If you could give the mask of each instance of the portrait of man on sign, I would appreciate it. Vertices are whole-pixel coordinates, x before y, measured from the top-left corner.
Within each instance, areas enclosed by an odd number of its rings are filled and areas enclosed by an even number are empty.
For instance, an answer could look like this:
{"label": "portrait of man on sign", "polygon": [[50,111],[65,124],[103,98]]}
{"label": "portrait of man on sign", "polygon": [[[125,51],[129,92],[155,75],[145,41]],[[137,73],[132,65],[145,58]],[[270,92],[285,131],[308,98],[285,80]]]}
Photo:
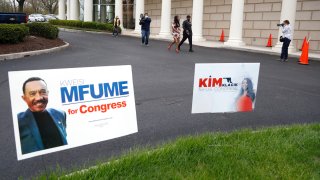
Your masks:
{"label": "portrait of man on sign", "polygon": [[23,93],[22,98],[29,108],[24,112],[18,113],[18,121],[20,138],[21,148],[22,154],[25,154],[42,150],[56,147],[60,146],[67,145],[66,132],[66,113],[63,111],[51,108],[47,108],[49,91],[48,91],[46,82],[42,79],[38,77],[31,77],[24,82],[22,88]]}

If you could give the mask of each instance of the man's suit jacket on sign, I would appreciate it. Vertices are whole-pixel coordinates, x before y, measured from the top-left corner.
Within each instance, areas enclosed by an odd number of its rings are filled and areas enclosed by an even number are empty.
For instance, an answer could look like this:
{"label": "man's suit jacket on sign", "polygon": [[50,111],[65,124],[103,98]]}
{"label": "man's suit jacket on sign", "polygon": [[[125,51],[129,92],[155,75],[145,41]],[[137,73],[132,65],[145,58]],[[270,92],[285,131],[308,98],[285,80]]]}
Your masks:
{"label": "man's suit jacket on sign", "polygon": [[[20,139],[22,154],[23,154],[29,153],[45,149],[41,138],[40,132],[38,128],[37,123],[32,113],[29,109],[24,112],[19,113],[18,116],[19,131],[20,135]],[[63,145],[67,145],[67,141],[66,136],[67,136],[66,129],[66,113],[62,111],[50,108],[46,109],[46,110],[49,114],[57,128],[62,139]]]}

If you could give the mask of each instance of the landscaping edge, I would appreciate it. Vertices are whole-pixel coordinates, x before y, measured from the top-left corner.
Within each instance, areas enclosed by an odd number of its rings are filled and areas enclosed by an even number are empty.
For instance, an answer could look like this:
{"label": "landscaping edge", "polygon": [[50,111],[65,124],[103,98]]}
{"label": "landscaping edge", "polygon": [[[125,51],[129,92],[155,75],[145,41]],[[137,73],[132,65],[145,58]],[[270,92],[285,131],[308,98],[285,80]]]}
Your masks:
{"label": "landscaping edge", "polygon": [[49,53],[56,52],[67,48],[68,46],[69,48],[69,43],[64,41],[65,44],[61,46],[51,48],[47,49],[37,50],[33,51],[29,51],[16,53],[4,54],[0,55],[0,61],[10,60],[11,59],[16,59],[31,56],[39,55]]}

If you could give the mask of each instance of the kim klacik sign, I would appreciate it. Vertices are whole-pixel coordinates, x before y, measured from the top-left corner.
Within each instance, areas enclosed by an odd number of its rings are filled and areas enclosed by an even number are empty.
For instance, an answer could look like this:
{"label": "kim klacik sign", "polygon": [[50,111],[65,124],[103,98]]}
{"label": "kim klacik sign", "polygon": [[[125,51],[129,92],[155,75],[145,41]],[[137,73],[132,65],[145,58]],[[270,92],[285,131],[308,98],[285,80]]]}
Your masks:
{"label": "kim klacik sign", "polygon": [[131,66],[111,66],[107,67],[97,67],[41,70],[19,71],[9,72],[9,79],[13,121],[18,161],[24,159],[53,152],[107,140],[135,133],[138,131],[137,125],[133,83]]}
{"label": "kim klacik sign", "polygon": [[192,113],[210,113],[233,112],[240,112],[251,111],[255,108],[255,104],[257,97],[257,92],[259,71],[260,63],[214,63],[210,64],[195,64],[195,71],[193,91]]}

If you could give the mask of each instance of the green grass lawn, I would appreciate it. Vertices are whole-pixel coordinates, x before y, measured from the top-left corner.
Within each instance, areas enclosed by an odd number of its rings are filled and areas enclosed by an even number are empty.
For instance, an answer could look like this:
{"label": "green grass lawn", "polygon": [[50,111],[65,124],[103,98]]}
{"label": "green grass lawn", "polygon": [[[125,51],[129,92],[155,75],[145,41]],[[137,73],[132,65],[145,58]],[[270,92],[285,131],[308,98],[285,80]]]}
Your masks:
{"label": "green grass lawn", "polygon": [[313,124],[309,125],[298,125],[263,129],[255,131],[249,130],[244,130],[227,133],[209,133],[197,136],[183,137],[153,149],[149,148],[133,151],[117,159],[111,161],[83,171],[70,174],[66,176],[56,173],[52,173],[50,179],[106,179],[320,179],[320,124]]}

